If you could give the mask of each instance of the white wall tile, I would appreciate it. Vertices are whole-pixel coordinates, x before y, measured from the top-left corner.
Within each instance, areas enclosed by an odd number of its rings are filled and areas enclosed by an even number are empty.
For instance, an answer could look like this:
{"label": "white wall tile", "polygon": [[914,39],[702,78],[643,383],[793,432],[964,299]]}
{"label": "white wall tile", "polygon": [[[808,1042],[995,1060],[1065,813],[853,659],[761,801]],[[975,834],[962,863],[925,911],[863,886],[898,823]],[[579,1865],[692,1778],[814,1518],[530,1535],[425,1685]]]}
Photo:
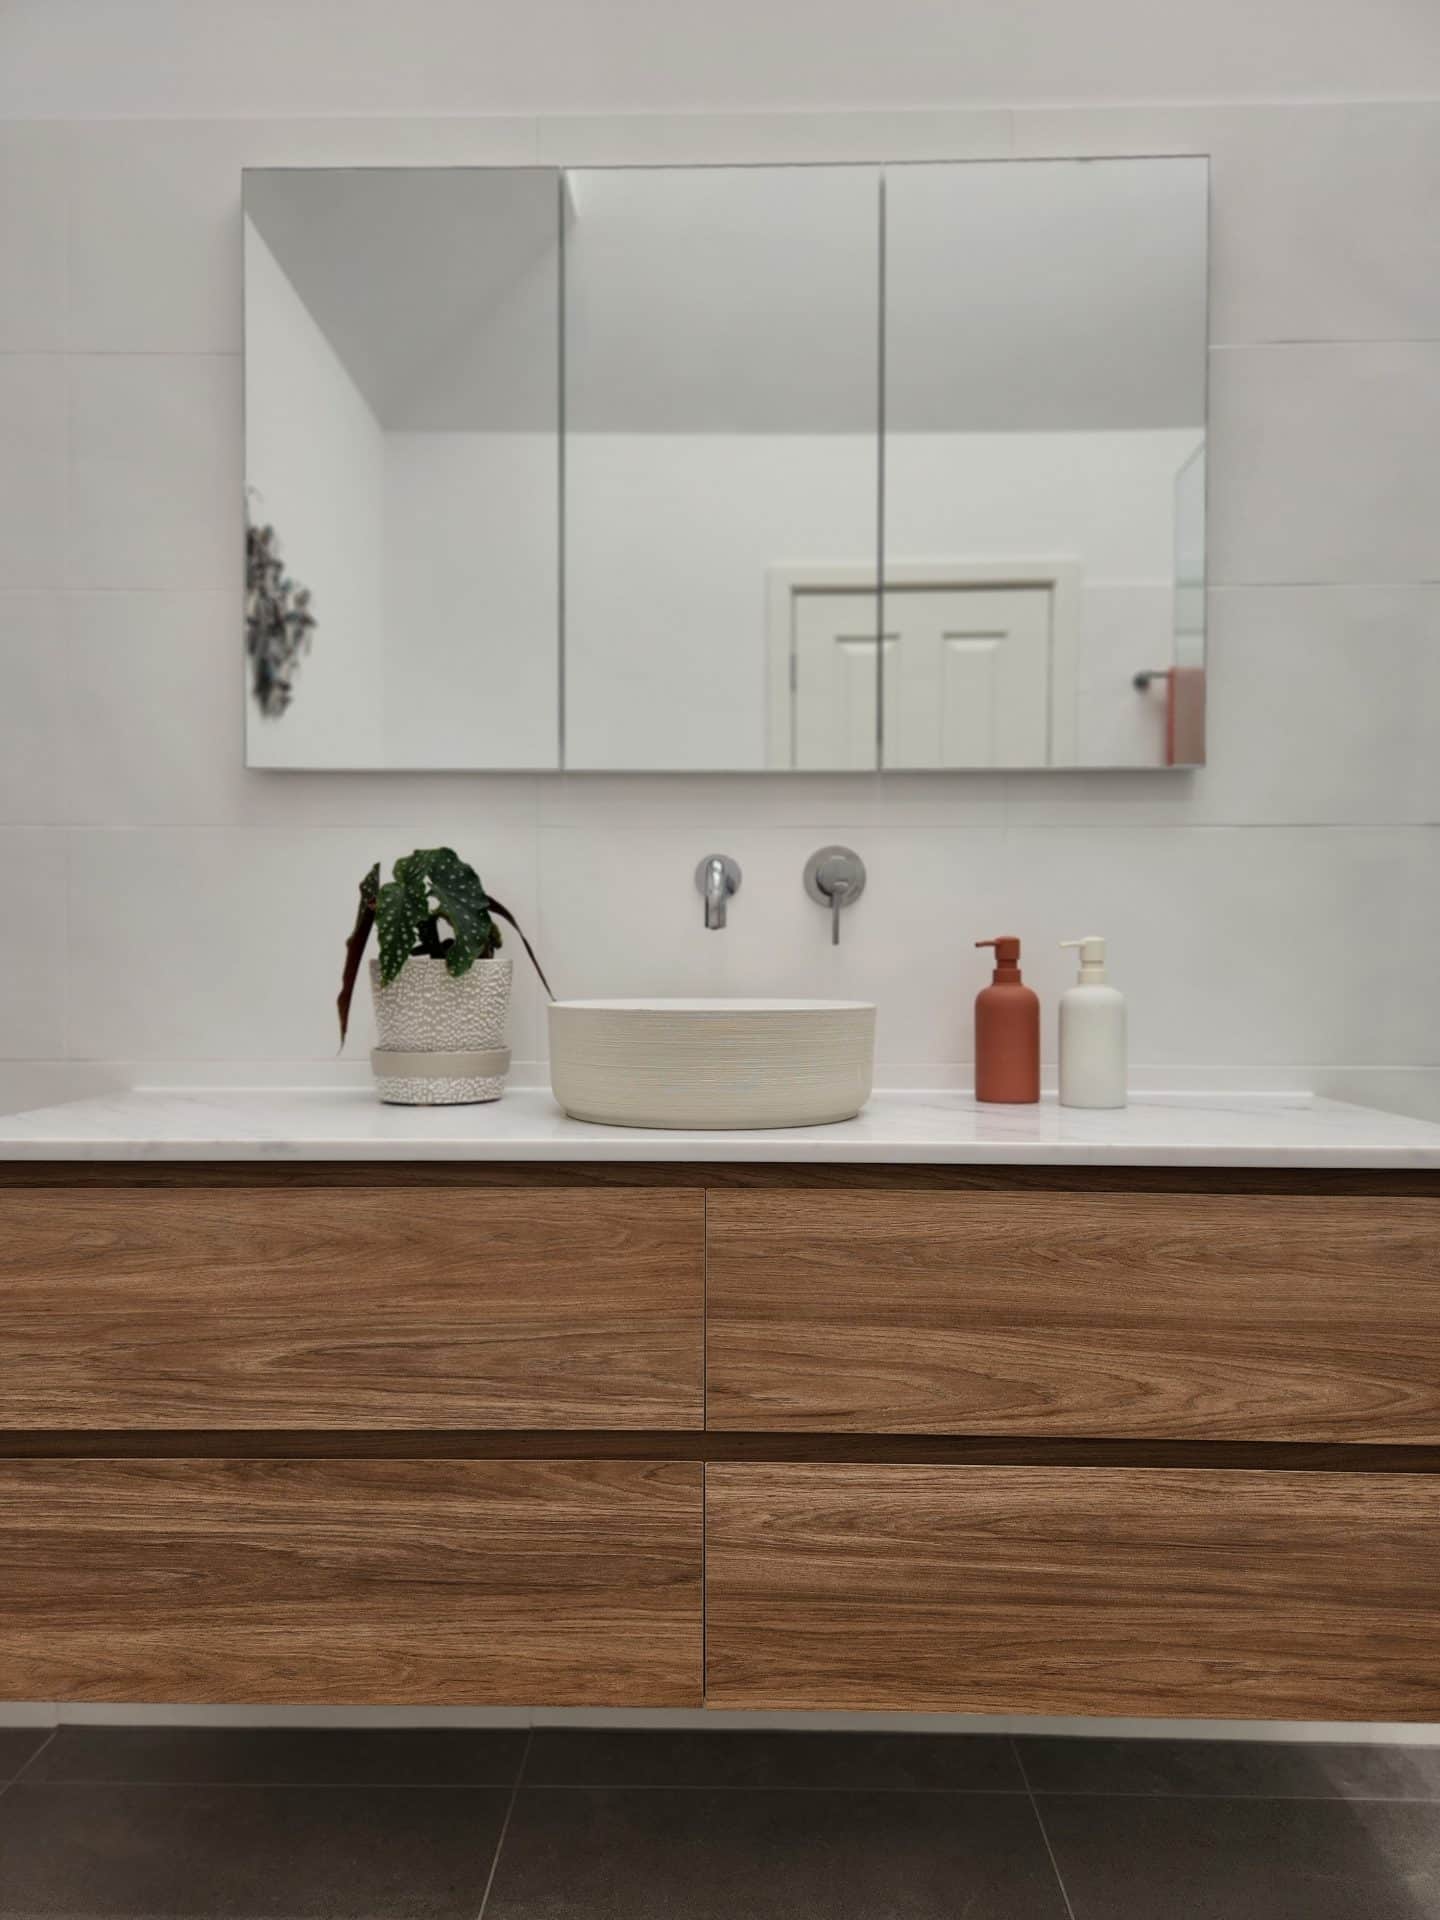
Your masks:
{"label": "white wall tile", "polygon": [[[701,839],[717,819],[766,825],[827,825],[838,818],[870,824],[998,825],[1004,817],[1004,782],[990,773],[931,774],[898,772],[887,774],[833,775],[647,775],[579,774],[543,777],[540,784],[540,820],[546,826],[590,826],[603,819],[624,825],[693,826]],[[697,844],[697,860],[708,848]]]}
{"label": "white wall tile", "polygon": [[66,731],[64,637],[61,598],[56,594],[0,593],[0,819],[0,825],[54,824],[64,818],[62,807],[61,746]]}
{"label": "white wall tile", "polygon": [[238,592],[145,592],[72,592],[65,597],[67,730],[63,744],[66,818],[75,825],[104,823],[109,826],[224,824],[242,811],[243,771],[242,609]]}
{"label": "white wall tile", "polygon": [[241,344],[241,177],[244,167],[302,165],[529,164],[535,156],[535,123],[531,119],[502,117],[489,120],[115,121],[77,125],[71,132],[71,281],[68,343],[77,350],[145,352],[238,352]]}
{"label": "white wall tile", "polygon": [[[224,1060],[334,1060],[337,1042],[335,1007],[346,935],[354,919],[357,883],[376,856],[389,863],[414,842],[379,845],[371,830],[244,829],[78,831],[70,837],[69,1057],[77,1059]],[[514,843],[482,867],[483,878],[522,920],[533,921],[534,844]],[[538,996],[518,945],[507,943],[517,962],[511,1033],[516,1058],[534,1057]],[[363,1061],[374,1036],[367,992],[358,993],[347,1055]]]}
{"label": "white wall tile", "polygon": [[1006,824],[1021,827],[1097,826],[1102,827],[1143,826],[1183,828],[1203,822],[1199,801],[1201,773],[1191,769],[1166,769],[1138,771],[1096,769],[1081,771],[1027,771],[1004,775]]}
{"label": "white wall tile", "polygon": [[1208,651],[1209,765],[1195,776],[1199,817],[1233,822],[1440,823],[1440,587],[1223,588],[1210,596]]}
{"label": "white wall tile", "polygon": [[1440,102],[1416,104],[1365,104],[1256,111],[1232,116],[1216,152],[1214,174],[1218,278],[1211,337],[1218,341],[1440,339],[1440,232],[1434,214],[1440,199]]}
{"label": "white wall tile", "polygon": [[628,0],[626,5],[564,0],[478,6],[471,0],[352,0],[342,9],[254,0],[240,13],[184,0],[68,0],[64,6],[28,5],[0,71],[0,112],[19,114],[471,113],[484,112],[746,111],[835,105],[931,106],[948,101],[1377,97],[1417,97],[1440,90],[1440,49],[1426,0],[1217,0],[1205,6],[1136,5],[1136,0],[1055,0],[1028,6],[939,6],[927,0],[792,0],[779,8],[770,0]]}
{"label": "white wall tile", "polygon": [[0,353],[0,589],[46,587],[61,584],[66,518],[65,362],[57,355]]}
{"label": "white wall tile", "polygon": [[1433,211],[1440,198],[1440,101],[1224,107],[1023,108],[1014,116],[1016,153],[1031,156],[1209,153],[1212,161],[1212,340],[1223,343],[1329,340],[1435,339],[1440,336],[1440,235]]}
{"label": "white wall tile", "polygon": [[989,109],[793,114],[688,114],[582,115],[541,118],[538,127],[538,154],[547,163],[571,166],[655,164],[743,164],[832,161],[905,161],[1004,157],[1011,149],[1011,116],[1007,110]]}
{"label": "white wall tile", "polygon": [[71,473],[68,584],[85,588],[238,588],[243,575],[243,500],[239,358],[232,355],[76,355],[69,360]]}
{"label": "white wall tile", "polygon": [[1439,342],[1293,346],[1220,349],[1211,354],[1210,513],[1210,579],[1212,584],[1398,583],[1440,580],[1440,348]]}
{"label": "white wall tile", "polygon": [[0,126],[0,351],[53,350],[63,347],[66,279],[66,203],[63,158],[64,129],[43,124],[25,123]]}
{"label": "white wall tile", "polygon": [[0,828],[0,857],[6,877],[5,905],[0,924],[0,1059],[42,1059],[63,1053],[65,1025],[65,956],[67,949],[66,867],[68,850],[65,835],[54,831]]}
{"label": "white wall tile", "polygon": [[1096,932],[1109,940],[1112,978],[1129,999],[1132,1059],[1143,1065],[1190,1064],[1223,1068],[1354,1061],[1410,1066],[1440,1059],[1440,1012],[1432,966],[1414,964],[1440,941],[1440,835],[1431,829],[1201,828],[1175,832],[1088,828],[1011,829],[1005,844],[1012,928],[1026,937],[1026,976],[1045,1003],[1044,1053],[1055,1058],[1055,1000],[1073,978],[1073,955],[1059,952],[1058,941]]}

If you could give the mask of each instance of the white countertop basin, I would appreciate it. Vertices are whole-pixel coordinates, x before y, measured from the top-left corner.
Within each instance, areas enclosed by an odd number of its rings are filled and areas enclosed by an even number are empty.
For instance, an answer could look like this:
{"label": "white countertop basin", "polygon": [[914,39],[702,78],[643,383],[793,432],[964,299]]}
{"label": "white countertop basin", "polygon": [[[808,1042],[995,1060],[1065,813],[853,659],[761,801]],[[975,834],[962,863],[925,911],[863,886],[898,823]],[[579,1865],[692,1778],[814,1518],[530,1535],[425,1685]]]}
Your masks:
{"label": "white countertop basin", "polygon": [[650,1161],[977,1165],[1440,1169],[1440,1125],[1299,1094],[1141,1095],[1125,1109],[1098,1113],[1061,1108],[1050,1098],[1033,1107],[980,1107],[968,1092],[878,1091],[858,1118],[841,1124],[792,1129],[725,1132],[615,1128],[567,1119],[547,1090],[517,1087],[491,1105],[423,1108],[384,1107],[369,1088],[280,1089],[135,1090],[0,1117],[0,1159],[24,1161],[394,1161],[639,1162]]}
{"label": "white countertop basin", "polygon": [[551,1082],[556,1100],[572,1118],[614,1126],[708,1131],[806,1127],[849,1121],[864,1107],[873,1086],[875,1005],[858,1001],[786,999],[656,998],[559,1001],[547,1005]]}

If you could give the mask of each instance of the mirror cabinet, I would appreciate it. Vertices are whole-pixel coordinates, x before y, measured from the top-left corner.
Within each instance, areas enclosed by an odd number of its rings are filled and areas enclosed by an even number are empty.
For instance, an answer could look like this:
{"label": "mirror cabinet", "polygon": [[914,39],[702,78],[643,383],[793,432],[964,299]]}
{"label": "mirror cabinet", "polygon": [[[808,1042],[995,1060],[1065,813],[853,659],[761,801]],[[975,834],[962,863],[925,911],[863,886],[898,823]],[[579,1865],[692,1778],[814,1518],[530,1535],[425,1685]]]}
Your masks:
{"label": "mirror cabinet", "polygon": [[1204,159],[630,168],[286,169],[247,172],[244,185],[247,568],[245,692],[251,766],[777,772],[1189,765],[1203,760],[1208,183]]}

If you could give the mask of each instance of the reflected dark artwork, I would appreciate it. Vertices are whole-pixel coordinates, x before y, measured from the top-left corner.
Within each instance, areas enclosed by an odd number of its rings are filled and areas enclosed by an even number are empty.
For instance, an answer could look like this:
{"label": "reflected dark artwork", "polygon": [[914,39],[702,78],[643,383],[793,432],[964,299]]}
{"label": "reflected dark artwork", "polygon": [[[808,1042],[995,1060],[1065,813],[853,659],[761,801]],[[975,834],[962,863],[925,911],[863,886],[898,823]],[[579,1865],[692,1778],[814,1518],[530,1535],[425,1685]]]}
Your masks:
{"label": "reflected dark artwork", "polygon": [[252,670],[252,693],[261,713],[272,719],[284,714],[294,698],[295,679],[301,660],[308,651],[317,621],[312,611],[310,590],[295,583],[285,572],[274,527],[246,524],[246,644]]}

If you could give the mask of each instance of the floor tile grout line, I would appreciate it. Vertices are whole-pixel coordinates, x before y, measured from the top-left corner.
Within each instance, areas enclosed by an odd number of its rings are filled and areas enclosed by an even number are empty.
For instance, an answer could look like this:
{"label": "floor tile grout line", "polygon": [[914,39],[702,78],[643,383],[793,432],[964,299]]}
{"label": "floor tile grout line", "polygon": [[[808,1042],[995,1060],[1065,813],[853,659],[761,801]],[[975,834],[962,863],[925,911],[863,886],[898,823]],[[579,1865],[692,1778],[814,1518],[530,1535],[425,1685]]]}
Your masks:
{"label": "floor tile grout line", "polygon": [[1425,1795],[1260,1793],[1236,1793],[1202,1791],[1052,1788],[1035,1789],[1037,1799],[1105,1799],[1196,1802],[1201,1801],[1263,1805],[1284,1804],[1331,1805],[1341,1806],[1359,1804],[1435,1806],[1440,1803],[1440,1794]]}
{"label": "floor tile grout line", "polygon": [[136,1778],[118,1777],[50,1778],[28,1782],[61,1790],[148,1789],[172,1792],[181,1787],[197,1787],[229,1792],[258,1792],[262,1791],[369,1792],[503,1793],[516,1784],[497,1780],[449,1781],[364,1778],[337,1781],[278,1777],[262,1779],[195,1778]]}
{"label": "floor tile grout line", "polygon": [[9,1791],[27,1774],[50,1745],[54,1745],[54,1741],[60,1732],[60,1719],[55,1724],[17,1773],[10,1776],[10,1780],[0,1780],[0,1799],[4,1799]]}
{"label": "floor tile grout line", "polygon": [[[519,1786],[533,1792],[711,1793],[812,1795],[853,1794],[965,1799],[970,1798],[1101,1799],[1256,1804],[1440,1806],[1440,1795],[1251,1793],[1112,1789],[891,1785],[863,1781],[824,1785],[623,1780],[418,1781],[399,1779],[318,1780],[299,1778],[273,1778],[261,1780],[94,1777],[46,1779],[27,1782],[60,1790],[143,1789],[170,1791],[190,1785],[236,1792],[258,1791],[495,1793]],[[22,1774],[0,1783],[0,1795],[19,1782],[50,1744],[49,1738],[25,1764]]]}
{"label": "floor tile grout line", "polygon": [[858,1782],[833,1785],[786,1786],[770,1782],[759,1784],[668,1781],[611,1779],[581,1781],[527,1780],[522,1783],[527,1792],[608,1793],[695,1793],[819,1795],[839,1794],[961,1798],[1025,1798],[1026,1788],[1013,1788],[889,1786],[875,1783]]}
{"label": "floor tile grout line", "polygon": [[3,1799],[10,1788],[17,1784],[55,1740],[60,1730],[58,1721],[49,1731],[47,1736],[26,1759],[17,1772],[8,1779],[0,1783],[0,1799]]}
{"label": "floor tile grout line", "polygon": [[1009,1736],[1011,1750],[1022,1779],[1060,1892],[1068,1920],[1075,1920],[1075,1913],[1059,1867],[1057,1858],[1042,1816],[1016,1737]]}
{"label": "floor tile grout line", "polygon": [[475,1920],[485,1920],[503,1849],[526,1770],[534,1734],[533,1723],[527,1730],[526,1739],[510,1797],[497,1839],[479,1910]]}

